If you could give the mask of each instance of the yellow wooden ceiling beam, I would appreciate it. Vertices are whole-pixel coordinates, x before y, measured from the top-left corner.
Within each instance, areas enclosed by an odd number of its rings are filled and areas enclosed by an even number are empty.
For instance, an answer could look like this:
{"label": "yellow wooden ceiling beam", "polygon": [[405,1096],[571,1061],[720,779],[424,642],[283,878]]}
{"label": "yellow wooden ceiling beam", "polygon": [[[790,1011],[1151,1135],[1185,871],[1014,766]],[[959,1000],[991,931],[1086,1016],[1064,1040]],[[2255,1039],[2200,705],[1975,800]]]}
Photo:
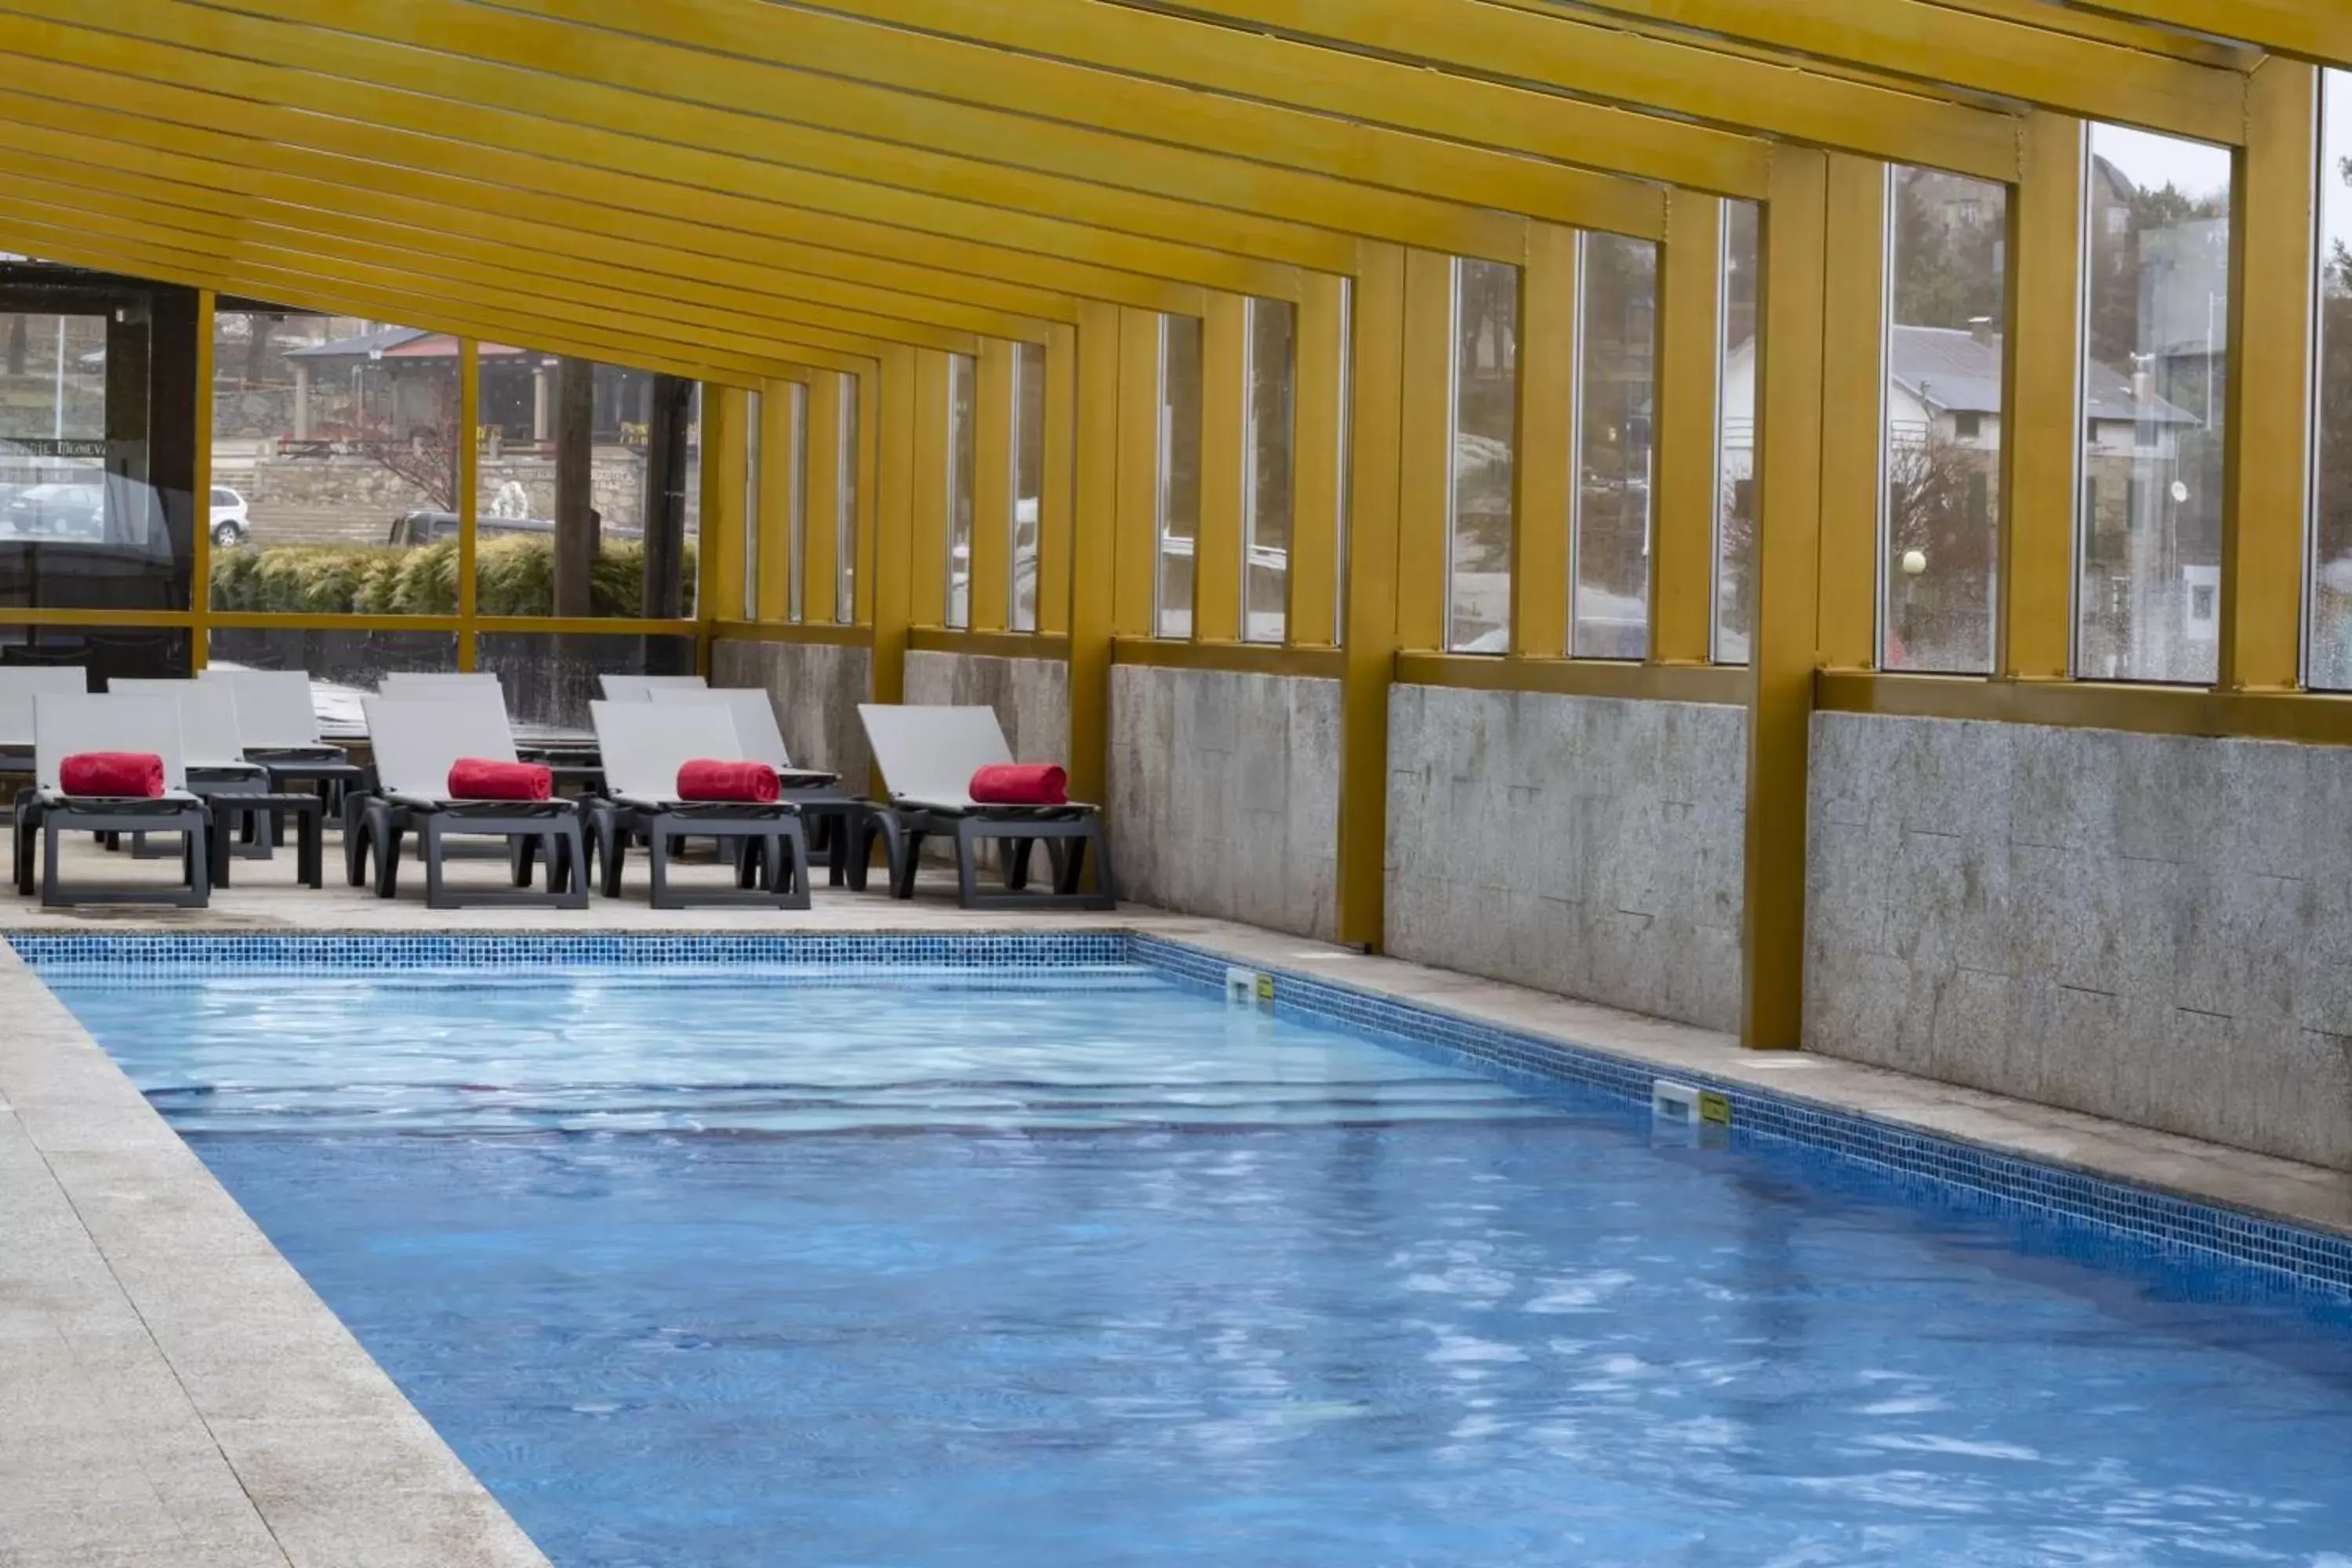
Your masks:
{"label": "yellow wooden ceiling beam", "polygon": [[2352,68],[2352,10],[2336,0],[2092,0],[2089,8],[2121,19],[2182,29],[2343,68]]}
{"label": "yellow wooden ceiling beam", "polygon": [[[1696,29],[1820,58],[1835,59],[1925,82],[1947,83],[2084,117],[2128,123],[2220,143],[2244,140],[2246,80],[2239,72],[2123,47],[2025,22],[1954,9],[1925,0],[1580,0],[1580,9]],[[1551,0],[1503,0],[1520,8],[1559,15]]]}
{"label": "yellow wooden ceiling beam", "polygon": [[2194,62],[2243,71],[2252,69],[2263,58],[2262,51],[2069,6],[2054,6],[2042,0],[1933,0],[1944,7],[2029,23],[2045,28]]}
{"label": "yellow wooden ceiling beam", "polygon": [[[288,120],[280,111],[156,84],[121,81],[99,73],[16,56],[0,73],[0,117],[11,145],[48,134],[62,156],[131,161],[173,178],[200,177],[179,162],[196,155],[235,174],[227,186],[334,212],[411,213],[420,226],[468,222],[475,231],[495,238],[510,220],[538,224],[549,231],[658,244],[681,257],[719,257],[756,268],[776,259],[782,266],[820,250],[847,258],[869,255],[971,280],[976,295],[998,279],[1153,310],[1197,310],[1200,289],[1129,271],[805,213],[791,215],[791,233],[750,235],[688,216],[669,216],[671,204],[639,212],[449,175],[423,174],[355,156],[287,145],[270,137]],[[1278,296],[1296,282],[1290,269],[1237,264]],[[164,114],[134,113],[98,97],[125,87]]]}
{"label": "yellow wooden ceiling beam", "polygon": [[[1430,72],[1419,67],[1098,0],[816,0],[788,14],[824,12],[889,27],[854,35],[804,31],[794,37],[808,66],[942,96],[1021,108],[1023,94],[1047,91],[1052,79],[1026,68],[1059,61],[1123,75],[1093,105],[1056,106],[1057,112],[1102,127],[1265,158],[1317,160],[1315,166],[1386,183],[1352,161],[1372,148],[1334,132],[1352,124],[1380,126],[1753,199],[1766,195],[1769,146],[1757,137],[1505,83]],[[755,0],[694,0],[676,9],[691,20],[708,13],[740,21],[747,35],[734,47],[764,51],[751,24],[786,14]],[[532,10],[585,19],[598,11],[597,0],[522,0]],[[992,46],[982,69],[936,50],[952,39]],[[1312,111],[1306,121],[1267,121],[1257,111],[1268,104]],[[1154,95],[1161,85],[1218,95],[1205,105]]]}
{"label": "yellow wooden ceiling beam", "polygon": [[[286,247],[309,250],[327,242],[358,241],[435,256],[463,256],[518,268],[532,279],[551,275],[720,305],[753,315],[789,314],[798,305],[823,305],[1021,341],[1042,341],[1044,324],[1075,313],[1073,297],[810,247],[794,247],[795,258],[830,273],[763,267],[519,220],[466,214],[406,198],[381,197],[368,216],[257,195],[244,169],[176,153],[104,158],[110,143],[20,123],[11,127],[8,169],[56,184],[115,190],[224,213],[252,236],[283,236]],[[849,279],[840,274],[871,272],[889,280],[889,288]],[[961,287],[985,302],[962,304],[952,296]],[[96,152],[105,162],[83,161]]]}
{"label": "yellow wooden ceiling beam", "polygon": [[[430,300],[322,279],[302,279],[299,298],[280,286],[288,281],[242,270],[222,271],[206,258],[159,246],[125,246],[97,240],[87,232],[22,220],[0,205],[0,247],[54,261],[243,297],[262,298],[287,308],[402,322],[423,329],[502,342],[522,335],[511,321],[489,319],[436,299]],[[749,384],[740,362],[723,363],[616,331],[582,332],[553,323],[531,345],[547,351],[727,384]],[[793,367],[782,365],[768,374],[787,374]]]}
{"label": "yellow wooden ceiling beam", "polygon": [[[35,122],[64,123],[62,110],[100,105],[158,122],[154,130],[124,138],[173,148],[189,143],[189,133],[218,130],[247,145],[217,155],[265,171],[307,173],[348,184],[360,192],[392,190],[489,210],[531,210],[579,224],[597,206],[625,233],[642,228],[650,214],[672,213],[701,228],[836,245],[992,276],[1024,278],[1010,264],[1024,254],[1047,265],[1023,280],[1049,277],[1068,263],[1289,299],[1297,288],[1291,267],[1217,248],[1109,230],[841,178],[727,159],[762,196],[679,182],[678,170],[654,157],[647,174],[625,175],[551,156],[461,143],[434,131],[404,131],[261,100],[280,90],[298,95],[305,79],[350,105],[369,89],[16,16],[0,25],[0,82],[54,101]],[[1349,237],[1300,227],[1303,247],[1337,268],[1351,262],[1355,242]],[[1202,227],[1256,221],[1197,208]],[[463,106],[438,102],[428,121],[464,120]],[[517,130],[562,130],[527,117],[512,117]],[[383,94],[417,112],[420,102],[404,94]]]}
{"label": "yellow wooden ceiling beam", "polygon": [[1517,81],[1897,161],[1926,163],[1989,179],[2014,180],[2019,167],[2018,122],[2014,116],[1805,68],[1796,62],[1774,63],[1552,13],[1539,14],[1483,0],[1184,0],[1187,12],[1446,70]]}
{"label": "yellow wooden ceiling beam", "polygon": [[87,166],[61,166],[54,160],[17,157],[0,164],[0,190],[18,198],[102,216],[131,238],[148,227],[187,237],[225,256],[245,256],[279,266],[301,266],[306,258],[324,254],[424,279],[448,279],[497,289],[512,298],[559,300],[634,320],[654,332],[668,325],[718,334],[720,342],[805,341],[813,330],[968,352],[977,345],[976,333],[809,304],[782,312],[756,310],[722,293],[718,303],[698,302],[677,294],[620,287],[618,277],[586,268],[571,278],[537,266],[519,268],[512,258],[488,265],[468,258],[454,241],[436,252],[346,238],[324,246],[313,236],[273,229],[203,202],[197,189]]}
{"label": "yellow wooden ceiling beam", "polygon": [[[1402,241],[1464,248],[1462,208],[1486,208],[1590,226],[1644,233],[1656,220],[1658,192],[1616,175],[1490,148],[1466,145],[1169,84],[816,12],[734,0],[667,0],[629,32],[613,31],[612,7],[592,0],[526,0],[475,27],[462,46],[453,42],[447,17],[413,5],[337,25],[414,45],[529,61],[631,89],[789,121],[920,144],[1214,205],[1265,210]],[[233,0],[234,8],[320,21],[339,0]],[[1031,17],[1027,42],[1041,42],[1052,26]]]}
{"label": "yellow wooden ceiling beam", "polygon": [[[1251,211],[1004,166],[912,145],[823,132],[442,51],[498,23],[496,12],[472,7],[442,19],[450,39],[412,48],[307,26],[234,16],[173,0],[109,0],[103,22],[140,36],[88,27],[80,0],[11,0],[5,47],[145,82],[172,83],[308,112],[296,145],[330,146],[331,121],[364,134],[373,156],[417,170],[457,169],[536,189],[563,178],[606,187],[605,201],[650,207],[687,198],[751,228],[778,207],[809,209],[1181,278],[1197,250],[1333,272],[1353,263],[1352,231],[1273,215],[1282,202],[1315,205],[1313,196],[1259,165],[1256,180],[1285,188],[1258,195]],[[1516,220],[1457,206],[1454,223],[1423,223],[1485,254],[1519,242]],[[1096,151],[1103,171],[1153,164],[1155,150],[1113,142]],[[1349,216],[1369,223],[1395,209],[1395,198],[1358,191]],[[394,8],[331,8],[352,26],[367,16],[408,17],[432,1]],[[999,115],[998,137],[1011,139],[1020,124]],[[767,71],[769,98],[790,89]]]}

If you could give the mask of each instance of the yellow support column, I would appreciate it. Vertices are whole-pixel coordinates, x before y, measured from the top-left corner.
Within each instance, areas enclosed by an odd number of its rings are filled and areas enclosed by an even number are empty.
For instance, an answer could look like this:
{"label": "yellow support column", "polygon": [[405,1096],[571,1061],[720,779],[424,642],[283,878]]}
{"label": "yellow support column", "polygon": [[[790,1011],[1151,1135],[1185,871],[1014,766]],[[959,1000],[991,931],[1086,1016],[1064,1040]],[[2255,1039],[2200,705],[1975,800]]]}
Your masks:
{"label": "yellow support column", "polygon": [[1195,548],[1193,637],[1200,641],[1237,641],[1240,630],[1241,536],[1245,443],[1245,384],[1247,377],[1247,300],[1241,296],[1220,293],[1211,295],[1202,330],[1200,516]]}
{"label": "yellow support column", "polygon": [[2069,117],[2036,111],[2026,120],[2023,177],[2011,205],[2011,283],[2008,300],[2002,523],[1997,543],[2000,563],[1995,674],[2020,679],[2065,679],[2071,666],[2077,478],[2084,433],[2079,420],[2082,340],[2077,312],[2082,283],[2083,121]]}
{"label": "yellow support column", "polygon": [[[1448,618],[1454,360],[1454,258],[1416,249],[1406,256],[1403,284],[1402,405],[1397,437],[1399,454],[1394,635],[1399,647],[1417,651],[1444,648]],[[1351,532],[1351,553],[1363,548],[1360,536]],[[1355,448],[1360,458],[1366,450],[1360,440]]]}
{"label": "yellow support column", "polygon": [[1756,553],[1744,868],[1742,1044],[1753,1048],[1796,1048],[1802,1039],[1808,753],[1815,675],[1820,561],[1825,319],[1827,163],[1820,151],[1777,147],[1765,222],[1758,410],[1759,504]]}
{"label": "yellow support column", "polygon": [[457,498],[459,525],[457,573],[459,626],[456,648],[457,667],[462,672],[477,668],[476,623],[477,608],[476,571],[479,417],[478,405],[478,343],[475,339],[461,340],[458,364],[457,430],[451,433],[457,456]]}
{"label": "yellow support column", "polygon": [[1399,643],[1402,483],[1404,462],[1410,286],[1407,255],[1396,246],[1363,244],[1355,284],[1350,399],[1352,471],[1347,564],[1337,870],[1338,940],[1376,951],[1383,942],[1389,699]]}
{"label": "yellow support column", "polygon": [[847,381],[836,371],[814,372],[805,389],[805,440],[801,458],[803,515],[803,621],[813,624],[833,624],[837,618],[836,609],[844,458],[843,422]]}
{"label": "yellow support column", "polygon": [[1717,197],[1678,191],[1673,194],[1667,241],[1662,249],[1655,459],[1651,659],[1659,663],[1706,663],[1712,658],[1722,288],[1722,201]]}
{"label": "yellow support column", "polygon": [[971,552],[970,629],[985,632],[1003,632],[1008,623],[1010,538],[1012,525],[1016,346],[992,337],[982,341],[977,364],[974,489]]}
{"label": "yellow support column", "polygon": [[742,605],[745,560],[745,499],[748,478],[748,445],[745,435],[749,414],[749,395],[744,390],[705,385],[703,400],[699,523],[698,617],[706,626],[720,618],[734,618]]}
{"label": "yellow support column", "polygon": [[1510,585],[1510,649],[1522,658],[1558,658],[1568,654],[1575,479],[1580,251],[1577,231],[1554,225],[1530,223],[1519,310],[1519,405],[1514,451],[1515,500]]}
{"label": "yellow support column", "polygon": [[[1070,589],[1067,599],[1070,781],[1074,797],[1108,805],[1112,657],[1118,552],[1125,547],[1120,500],[1126,462],[1121,441],[1124,357],[1129,342],[1141,335],[1129,330],[1125,318],[1140,314],[1105,302],[1083,301],[1071,349],[1076,360],[1072,437],[1075,506],[1068,551]],[[1040,625],[1044,627],[1045,602],[1041,591]],[[1048,453],[1055,449],[1049,412]],[[1156,332],[1150,341],[1152,360],[1157,358]],[[1052,354],[1049,345],[1049,411]]]}
{"label": "yellow support column", "polygon": [[878,464],[877,497],[870,557],[861,543],[861,561],[871,559],[870,568],[862,574],[871,626],[871,700],[887,705],[903,701],[905,657],[913,616],[915,513],[918,459],[919,395],[922,380],[920,351],[893,345],[886,349],[877,381]]}
{"label": "yellow support column", "polygon": [[1826,668],[1867,669],[1876,668],[1881,455],[1884,425],[1886,205],[1886,165],[1874,160],[1832,153],[1828,167],[1825,349],[1822,415],[1820,658]]}
{"label": "yellow support column", "polygon": [[909,541],[909,614],[911,626],[940,626],[946,623],[951,419],[951,368],[948,354],[937,351],[917,350],[912,462],[912,531]]}
{"label": "yellow support column", "polygon": [[192,671],[202,671],[208,662],[211,601],[211,523],[212,452],[214,430],[215,324],[216,296],[212,289],[199,289],[196,294],[194,328],[193,395],[189,410],[193,427],[192,467],[193,535],[191,547],[190,656]]}
{"label": "yellow support column", "polygon": [[2274,57],[2258,66],[2248,84],[2248,144],[2237,152],[2229,342],[2227,451],[2231,488],[2224,511],[2218,684],[2222,689],[2282,690],[2299,685],[2306,486],[2309,482],[2310,330],[2316,216],[2319,73],[2308,64]]}
{"label": "yellow support column", "polygon": [[[1052,325],[1045,348],[1045,419],[1037,564],[1037,631],[1046,636],[1071,630],[1071,569],[1079,428],[1078,399],[1083,389],[1077,331],[1069,325]],[[1115,417],[1117,387],[1115,357],[1093,394],[1104,400]],[[1109,483],[1115,487],[1116,430],[1110,428],[1099,460]],[[1115,493],[1106,490],[1100,525],[1108,531],[1115,507]],[[1115,356],[1117,331],[1115,316],[1101,323]],[[1101,585],[1106,617],[1112,588],[1108,577]]]}
{"label": "yellow support column", "polygon": [[[1130,308],[1121,310],[1117,363],[1117,470],[1114,628],[1117,637],[1149,637],[1157,635],[1157,585],[1160,475],[1161,319],[1159,314]],[[1074,594],[1082,598],[1085,582],[1079,578]]]}
{"label": "yellow support column", "polygon": [[1349,402],[1343,378],[1349,370],[1349,282],[1339,277],[1317,272],[1302,279],[1296,339],[1293,520],[1287,576],[1286,640],[1294,646],[1329,646],[1335,641],[1343,499],[1347,492],[1348,435],[1342,423]]}

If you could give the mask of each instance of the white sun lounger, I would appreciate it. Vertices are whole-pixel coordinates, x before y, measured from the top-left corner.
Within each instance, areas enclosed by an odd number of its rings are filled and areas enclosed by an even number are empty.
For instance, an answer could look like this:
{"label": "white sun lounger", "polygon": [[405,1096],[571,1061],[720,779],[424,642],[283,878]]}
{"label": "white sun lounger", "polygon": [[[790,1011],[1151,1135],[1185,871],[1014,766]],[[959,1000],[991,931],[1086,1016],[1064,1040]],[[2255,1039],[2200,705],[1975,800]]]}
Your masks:
{"label": "white sun lounger", "polygon": [[708,689],[705,679],[699,675],[661,676],[602,674],[599,679],[604,697],[606,700],[635,701],[651,700],[656,692],[667,693],[683,690]]}
{"label": "white sun lounger", "polygon": [[320,738],[309,673],[299,670],[226,669],[208,668],[198,678],[204,683],[223,685],[230,690],[236,708],[240,738],[247,756],[282,754],[343,755],[341,749],[329,745]]}
{"label": "white sun lounger", "polygon": [[[13,836],[17,891],[31,894],[33,842],[37,830],[41,838],[41,901],[45,905],[161,903],[184,908],[205,908],[212,885],[208,807],[188,789],[182,749],[182,721],[178,702],[165,696],[78,693],[42,695],[35,703],[36,787],[16,805]],[[68,889],[63,884],[58,852],[60,833],[74,829],[102,832],[174,832],[184,834],[184,880],[177,888]],[[152,752],[163,762],[164,794],[161,798],[103,798],[67,795],[61,786],[62,763],[68,755],[100,752]]]}
{"label": "white sun lounger", "polygon": [[0,752],[31,752],[36,746],[35,701],[38,697],[84,695],[89,693],[88,672],[79,666],[0,666]]}
{"label": "white sun lounger", "polygon": [[[1110,851],[1097,807],[1078,802],[1056,806],[1002,805],[975,802],[969,795],[968,782],[979,768],[1014,761],[992,709],[982,706],[917,706],[861,704],[857,710],[890,798],[868,805],[866,830],[883,837],[894,897],[911,899],[922,840],[935,835],[953,837],[961,904],[970,909],[1055,907],[1108,910],[1117,906]],[[977,850],[982,840],[1003,840],[1003,891],[982,892],[977,880]],[[1031,847],[1039,839],[1046,841],[1055,873],[1052,893],[1026,891]],[[1087,847],[1095,850],[1097,892],[1080,890]]]}
{"label": "white sun lounger", "polygon": [[[729,710],[719,704],[596,700],[589,705],[604,767],[605,791],[592,813],[605,896],[619,897],[627,835],[644,834],[648,843],[652,906],[664,909],[747,904],[803,910],[811,906],[805,826],[796,804],[685,802],[677,795],[677,781],[683,764],[694,760],[749,761]],[[678,893],[669,886],[669,867],[675,843],[689,836],[709,836],[737,844],[737,888]]]}
{"label": "white sun lounger", "polygon": [[[447,795],[447,775],[459,759],[518,760],[501,704],[495,701],[402,699],[378,696],[362,699],[378,777],[378,786],[361,807],[362,838],[349,862],[354,886],[365,881],[367,854],[375,856],[377,896],[394,897],[402,835],[415,829],[426,876],[428,906],[436,910],[490,904],[585,909],[588,900],[582,816],[577,801],[465,801]],[[445,879],[446,837],[478,834],[509,840],[513,890],[452,891]],[[546,888],[530,889],[535,858],[546,863]]]}
{"label": "white sun lounger", "polygon": [[766,691],[751,687],[669,690],[661,694],[666,704],[706,704],[723,707],[732,718],[743,760],[758,761],[775,768],[786,792],[837,784],[839,774],[795,766],[791,758]]}

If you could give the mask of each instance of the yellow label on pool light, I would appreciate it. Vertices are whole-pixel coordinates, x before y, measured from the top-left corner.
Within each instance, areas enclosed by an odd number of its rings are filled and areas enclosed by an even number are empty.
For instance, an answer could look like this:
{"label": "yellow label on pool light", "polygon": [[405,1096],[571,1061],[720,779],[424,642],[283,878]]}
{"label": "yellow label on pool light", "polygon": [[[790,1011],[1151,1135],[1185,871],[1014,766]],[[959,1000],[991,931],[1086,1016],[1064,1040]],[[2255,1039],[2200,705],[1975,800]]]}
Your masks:
{"label": "yellow label on pool light", "polygon": [[1270,1003],[1274,999],[1275,990],[1274,976],[1265,973],[1259,973],[1255,980],[1255,994],[1258,1000]]}
{"label": "yellow label on pool light", "polygon": [[1732,1119],[1730,1103],[1726,1096],[1713,1091],[1702,1091],[1698,1097],[1699,1118],[1705,1122],[1728,1126]]}

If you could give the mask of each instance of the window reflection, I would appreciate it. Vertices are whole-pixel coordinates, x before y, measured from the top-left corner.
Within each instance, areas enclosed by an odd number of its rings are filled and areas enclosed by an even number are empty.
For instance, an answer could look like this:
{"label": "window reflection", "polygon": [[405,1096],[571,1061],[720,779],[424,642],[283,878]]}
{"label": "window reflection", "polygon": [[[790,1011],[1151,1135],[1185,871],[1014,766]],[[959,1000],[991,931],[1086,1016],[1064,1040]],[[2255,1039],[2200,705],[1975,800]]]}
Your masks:
{"label": "window reflection", "polygon": [[1651,426],[1654,392],[1657,247],[1652,242],[1591,233],[1582,238],[1580,274],[1576,524],[1572,652],[1578,657],[1640,659],[1647,651],[1651,479]]}
{"label": "window reflection", "polygon": [[1752,202],[1727,200],[1723,203],[1715,549],[1716,573],[1714,656],[1719,663],[1747,663],[1753,607],[1753,562],[1757,512],[1755,451],[1758,357],[1760,208]]}
{"label": "window reflection", "polygon": [[1990,669],[2003,415],[2006,189],[1999,185],[1931,169],[1897,166],[1888,172],[1888,322],[1886,330],[1881,570],[1884,637],[1881,662],[1887,668],[1979,674]]}
{"label": "window reflection", "polygon": [[971,570],[976,462],[977,363],[972,356],[950,353],[949,452],[947,508],[948,595],[944,624],[951,628],[971,626]]}
{"label": "window reflection", "polygon": [[1015,421],[1013,437],[1012,531],[1009,553],[1008,625],[1013,631],[1031,632],[1037,628],[1037,574],[1045,459],[1045,350],[1041,344],[1018,343],[1013,368]]}
{"label": "window reflection", "polygon": [[1459,652],[1502,653],[1507,648],[1517,398],[1517,359],[1520,270],[1507,264],[1458,258],[1454,262],[1447,647]]}
{"label": "window reflection", "polygon": [[1296,309],[1286,301],[1253,298],[1248,303],[1248,347],[1244,500],[1244,639],[1280,643],[1286,637],[1287,577],[1294,501]]}
{"label": "window reflection", "polygon": [[1157,636],[1184,639],[1192,636],[1195,545],[1199,521],[1201,437],[1202,328],[1198,318],[1177,315],[1161,316],[1158,513]]}
{"label": "window reflection", "polygon": [[2307,683],[2326,689],[2352,689],[2352,72],[2330,70],[2323,77],[2324,113],[2319,174],[2318,340],[2315,401],[2315,479]]}
{"label": "window reflection", "polygon": [[2083,456],[2078,509],[2080,552],[2078,673],[2089,678],[2176,682],[2210,682],[2216,670],[2226,415],[2224,378],[2229,294],[2231,155],[2221,148],[2114,126],[2090,127],[2085,184],[2084,356],[2080,406]]}

